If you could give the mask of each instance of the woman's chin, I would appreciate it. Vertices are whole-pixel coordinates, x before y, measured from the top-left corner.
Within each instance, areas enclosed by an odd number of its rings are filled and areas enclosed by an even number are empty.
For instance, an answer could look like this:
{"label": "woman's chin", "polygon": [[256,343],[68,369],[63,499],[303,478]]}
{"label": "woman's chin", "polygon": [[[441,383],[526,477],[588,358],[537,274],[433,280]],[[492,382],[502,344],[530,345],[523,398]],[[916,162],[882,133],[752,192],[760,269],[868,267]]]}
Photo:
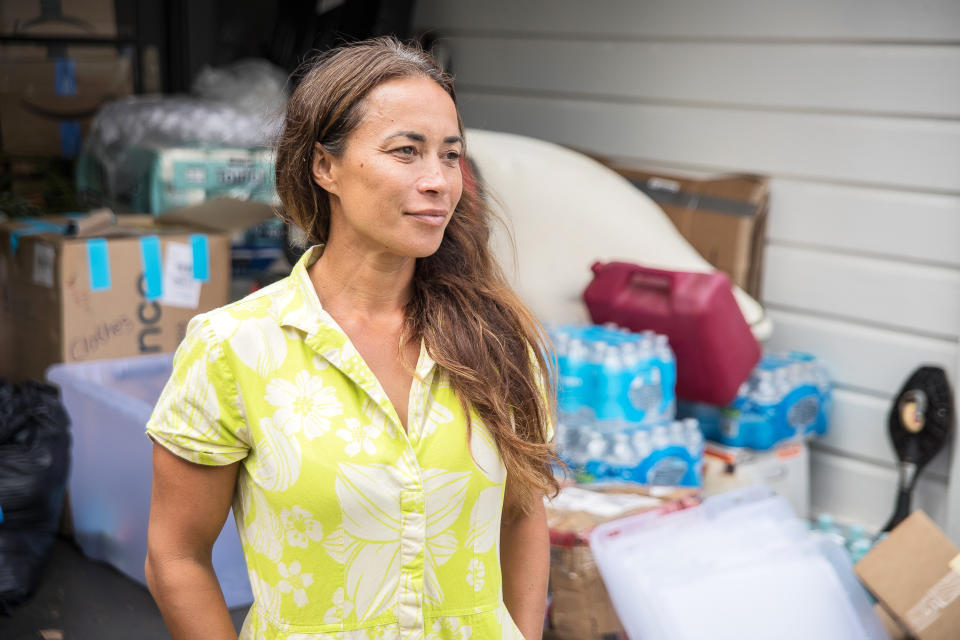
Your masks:
{"label": "woman's chin", "polygon": [[436,253],[440,246],[443,238],[442,232],[433,237],[419,237],[403,243],[398,248],[398,252],[407,257],[416,258],[426,258]]}

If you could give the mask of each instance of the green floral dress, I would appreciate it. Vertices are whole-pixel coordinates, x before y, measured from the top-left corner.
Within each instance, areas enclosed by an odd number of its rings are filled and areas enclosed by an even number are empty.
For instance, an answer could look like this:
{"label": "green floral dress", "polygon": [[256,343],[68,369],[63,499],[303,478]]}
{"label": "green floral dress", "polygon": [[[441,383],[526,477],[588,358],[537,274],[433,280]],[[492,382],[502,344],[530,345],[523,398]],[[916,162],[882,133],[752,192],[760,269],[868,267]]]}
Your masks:
{"label": "green floral dress", "polygon": [[241,462],[233,507],[255,600],[240,635],[241,640],[523,639],[502,601],[499,536],[506,472],[490,433],[474,415],[470,445],[465,435],[465,416],[446,376],[422,346],[409,399],[408,432],[404,430],[386,394],[344,332],[321,307],[306,270],[320,255],[320,246],[306,251],[290,276],[238,302],[193,318],[175,357],[173,372],[147,426],[148,436],[177,455],[205,466]]}

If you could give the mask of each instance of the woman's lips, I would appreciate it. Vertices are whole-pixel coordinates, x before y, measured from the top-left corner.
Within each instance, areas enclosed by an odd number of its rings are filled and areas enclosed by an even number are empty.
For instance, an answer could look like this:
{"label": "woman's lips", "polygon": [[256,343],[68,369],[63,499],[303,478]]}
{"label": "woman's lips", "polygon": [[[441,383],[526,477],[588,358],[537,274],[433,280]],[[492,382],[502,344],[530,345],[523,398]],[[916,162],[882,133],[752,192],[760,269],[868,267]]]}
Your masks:
{"label": "woman's lips", "polygon": [[440,211],[424,211],[420,212],[413,212],[405,214],[431,226],[441,226],[445,223],[447,215],[446,212]]}

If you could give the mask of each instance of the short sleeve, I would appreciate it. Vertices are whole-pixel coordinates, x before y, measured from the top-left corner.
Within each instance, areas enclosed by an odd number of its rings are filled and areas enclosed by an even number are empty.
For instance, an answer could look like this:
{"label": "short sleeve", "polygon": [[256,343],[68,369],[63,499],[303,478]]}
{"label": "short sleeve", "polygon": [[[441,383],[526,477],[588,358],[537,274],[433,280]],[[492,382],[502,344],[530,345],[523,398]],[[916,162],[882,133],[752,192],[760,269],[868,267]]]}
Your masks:
{"label": "short sleeve", "polygon": [[204,465],[225,465],[244,459],[250,450],[249,438],[245,420],[242,416],[237,396],[239,392],[235,381],[224,358],[223,349],[206,317],[202,315],[196,317],[189,323],[185,337],[175,353],[172,373],[163,390],[146,427],[147,436],[181,458]]}

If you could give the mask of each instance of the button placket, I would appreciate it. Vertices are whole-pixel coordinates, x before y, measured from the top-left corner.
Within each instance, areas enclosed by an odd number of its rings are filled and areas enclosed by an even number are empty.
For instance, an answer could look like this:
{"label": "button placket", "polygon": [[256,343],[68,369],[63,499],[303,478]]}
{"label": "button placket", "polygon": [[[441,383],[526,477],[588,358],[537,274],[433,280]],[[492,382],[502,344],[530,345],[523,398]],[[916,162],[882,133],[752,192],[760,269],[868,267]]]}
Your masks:
{"label": "button placket", "polygon": [[416,488],[401,491],[400,502],[402,516],[400,584],[397,607],[397,616],[402,638],[420,638],[423,633],[423,603],[426,530],[425,498],[422,485]]}

